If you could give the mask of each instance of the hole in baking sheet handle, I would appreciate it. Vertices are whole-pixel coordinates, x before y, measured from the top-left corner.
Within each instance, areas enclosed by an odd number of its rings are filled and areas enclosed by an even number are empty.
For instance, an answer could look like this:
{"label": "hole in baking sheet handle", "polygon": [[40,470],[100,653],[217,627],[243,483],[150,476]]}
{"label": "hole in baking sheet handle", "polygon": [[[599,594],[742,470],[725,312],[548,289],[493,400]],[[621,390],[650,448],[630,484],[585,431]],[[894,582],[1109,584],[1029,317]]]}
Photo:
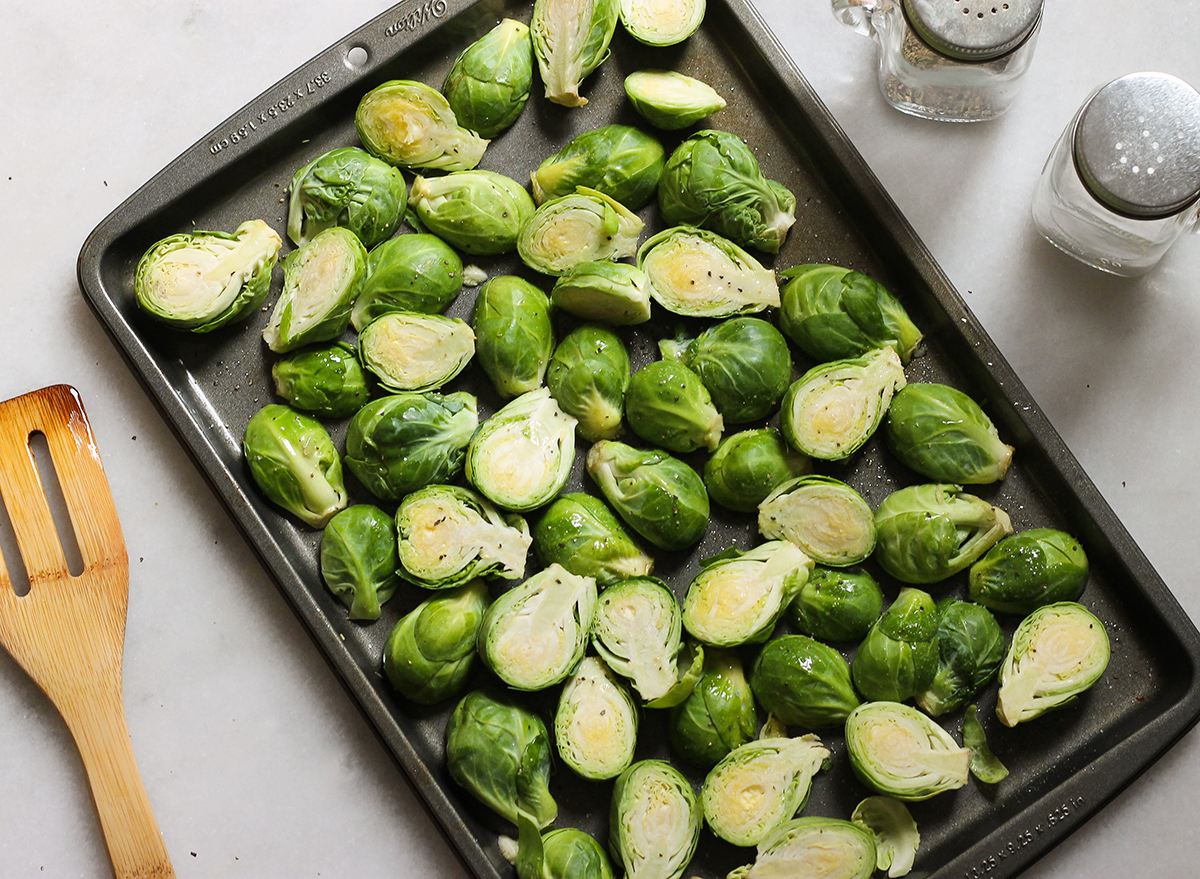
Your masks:
{"label": "hole in baking sheet handle", "polygon": [[347,68],[353,71],[357,71],[362,69],[366,66],[370,59],[370,53],[367,48],[361,45],[354,45],[347,50],[343,58],[343,62]]}

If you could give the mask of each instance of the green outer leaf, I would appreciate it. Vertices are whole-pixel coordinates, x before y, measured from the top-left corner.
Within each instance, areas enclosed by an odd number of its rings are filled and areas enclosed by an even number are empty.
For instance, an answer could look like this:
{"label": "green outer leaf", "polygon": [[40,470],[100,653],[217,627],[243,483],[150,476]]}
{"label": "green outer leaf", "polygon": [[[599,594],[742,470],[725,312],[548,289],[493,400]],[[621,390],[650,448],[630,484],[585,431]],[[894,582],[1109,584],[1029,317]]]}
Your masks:
{"label": "green outer leaf", "polygon": [[680,130],[724,108],[727,102],[708,84],[675,71],[645,69],[632,72],[624,79],[624,90],[635,110],[653,126],[666,130]]}
{"label": "green outer leaf", "polygon": [[685,700],[671,709],[667,729],[668,739],[674,752],[688,762],[706,769],[710,768],[733,749],[754,739],[758,728],[757,713],[754,696],[745,678],[741,661],[734,652],[710,648],[705,655],[704,673]]}
{"label": "green outer leaf", "polygon": [[528,27],[520,22],[505,17],[497,26],[469,46],[459,55],[443,83],[442,90],[459,124],[486,138],[494,138],[513,124],[523,109],[531,91],[533,62],[532,43]]}
{"label": "green outer leaf", "polygon": [[583,319],[611,325],[634,325],[644,323],[651,318],[649,278],[642,270],[631,264],[606,260],[595,260],[574,266],[556,280],[549,296],[554,307]]}
{"label": "green outer leaf", "polygon": [[653,559],[640,548],[615,515],[602,500],[583,493],[570,493],[558,497],[546,509],[532,531],[533,547],[544,566],[556,562],[574,574],[594,577],[602,587],[626,578],[647,576],[653,568]]}
{"label": "green outer leaf", "polygon": [[609,47],[619,16],[619,0],[535,0],[530,26],[533,47],[547,99],[567,107],[581,107],[588,101],[578,93],[581,82],[608,57]]}
{"label": "green outer leaf", "polygon": [[796,725],[813,730],[841,724],[860,701],[852,686],[849,665],[836,649],[803,635],[783,635],[768,642],[760,652],[754,664],[749,684],[762,707],[786,725]]}
{"label": "green outer leaf", "polygon": [[625,416],[631,430],[641,438],[671,452],[686,453],[702,448],[712,451],[718,447],[724,423],[699,375],[682,364],[665,360],[651,362],[634,373],[625,394]]}
{"label": "green outer leaf", "polygon": [[852,670],[855,687],[868,701],[901,702],[915,697],[929,687],[938,668],[937,611],[931,596],[920,590],[906,586],[874,625],[855,653]]}
{"label": "green outer leaf", "polygon": [[367,504],[355,504],[342,510],[331,518],[321,535],[319,561],[322,578],[331,591],[348,607],[350,619],[377,619],[380,615],[380,605],[390,599],[398,586],[395,523],[392,517],[377,507]]}
{"label": "green outer leaf", "polygon": [[487,588],[482,580],[475,580],[465,586],[432,595],[399,620],[391,631],[383,652],[383,669],[392,687],[403,696],[420,704],[435,704],[458,694],[466,687],[476,662],[476,638],[483,614],[490,600]]}
{"label": "green outer leaf", "polygon": [[888,411],[886,434],[889,447],[904,464],[933,481],[962,484],[988,484],[1002,479],[1007,472],[1013,455],[1014,448],[1002,442],[994,425],[975,401],[957,389],[942,384],[916,383],[898,390]]}
{"label": "green outer leaf", "polygon": [[393,311],[435,314],[442,313],[463,288],[463,268],[461,260],[452,248],[435,235],[416,233],[396,236],[371,250],[368,256],[367,273],[351,312],[351,323],[358,332],[381,315]]}
{"label": "green outer leaf", "polygon": [[691,785],[679,771],[666,762],[658,760],[642,760],[634,764],[619,777],[614,785],[609,818],[610,849],[616,862],[624,869],[627,879],[680,879],[692,858],[699,840],[702,820],[700,806]]}
{"label": "green outer leaf", "polygon": [[523,815],[517,815],[520,841],[515,867],[518,879],[613,879],[612,868],[602,846],[590,835],[578,829],[569,827],[550,830],[543,837],[530,819]]}
{"label": "green outer leaf", "polygon": [[584,132],[571,139],[561,150],[544,160],[531,175],[534,198],[538,204],[573,193],[579,185],[596,190],[635,211],[645,206],[655,193],[665,160],[665,150],[657,138],[638,129],[624,125],[612,124]]}
{"label": "green outer leaf", "polygon": [[1053,529],[1029,529],[1004,538],[972,565],[969,577],[969,598],[996,612],[1027,615],[1039,607],[1056,602],[1077,600],[1085,589],[1089,574],[1088,560],[1080,543],[1064,532]]}
{"label": "green outer leaf", "polygon": [[830,568],[817,565],[789,607],[787,615],[797,630],[818,640],[832,642],[861,641],[881,615],[883,607],[882,591],[872,576],[863,569]]}
{"label": "green outer leaf", "polygon": [[688,345],[682,356],[682,363],[699,375],[726,424],[742,424],[767,418],[777,410],[791,380],[792,362],[787,342],[773,324],[756,317],[735,317],[716,324],[705,330]]}
{"label": "green outer leaf", "polygon": [[971,704],[965,711],[963,723],[963,736],[964,746],[970,749],[972,753],[970,771],[981,781],[988,784],[996,784],[1008,776],[1009,771],[990,749],[985,732],[978,718],[976,706]]}
{"label": "green outer leaf", "polygon": [[407,205],[407,192],[404,177],[398,169],[356,147],[343,147],[324,153],[296,171],[289,186],[288,237],[298,246],[302,246],[326,228],[342,226],[355,233],[368,249],[389,238],[398,228]]}
{"label": "green outer leaf", "polygon": [[268,499],[314,528],[323,528],[332,516],[347,505],[347,496],[343,481],[341,460],[326,429],[315,419],[279,404],[268,404],[256,412],[248,422],[243,439],[243,452],[253,480]]}
{"label": "green outer leaf", "polygon": [[937,603],[938,620],[937,641],[939,658],[937,671],[927,689],[917,696],[917,704],[931,716],[936,717],[959,709],[994,678],[1004,658],[1006,646],[1005,636],[991,613],[983,606],[948,596]]}
{"label": "green outer leaf", "polygon": [[711,500],[730,509],[743,512],[755,512],[759,504],[779,485],[791,479],[807,474],[811,468],[809,459],[789,447],[778,430],[771,428],[746,430],[726,436],[705,464],[703,478]]}
{"label": "green outer leaf", "polygon": [[624,344],[619,336],[607,328],[584,324],[569,332],[556,347],[547,369],[546,382],[551,394],[564,412],[576,418],[579,435],[590,442],[605,439],[615,439],[623,430],[624,395],[631,377],[630,360]]}
{"label": "green outer leaf", "polygon": [[509,275],[493,276],[478,290],[473,310],[472,325],[476,340],[476,362],[488,377],[501,397],[507,400],[540,387],[554,348],[549,302],[545,293],[524,279]]}
{"label": "green outer leaf", "polygon": [[365,374],[352,345],[339,341],[299,350],[278,359],[272,364],[271,372],[276,394],[297,410],[329,418],[344,418],[352,415],[368,402],[369,396]]}

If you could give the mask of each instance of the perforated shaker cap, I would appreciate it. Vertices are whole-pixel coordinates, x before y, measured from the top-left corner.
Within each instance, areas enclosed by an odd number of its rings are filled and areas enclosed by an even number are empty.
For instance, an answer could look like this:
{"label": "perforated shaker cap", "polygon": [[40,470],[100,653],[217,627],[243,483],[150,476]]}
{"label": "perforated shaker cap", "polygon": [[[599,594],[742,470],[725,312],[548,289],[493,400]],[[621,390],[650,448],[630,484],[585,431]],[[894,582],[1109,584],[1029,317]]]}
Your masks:
{"label": "perforated shaker cap", "polygon": [[957,60],[984,61],[999,57],[1013,50],[1026,40],[1036,27],[1042,11],[1044,0],[903,0],[903,7],[914,30],[935,51]]}
{"label": "perforated shaker cap", "polygon": [[1074,163],[1085,186],[1098,201],[1118,213],[1141,219],[1159,219],[1178,213],[1200,197],[1200,93],[1184,81],[1164,73],[1142,72],[1120,77],[1097,91],[1086,103],[1077,120],[1073,140]]}

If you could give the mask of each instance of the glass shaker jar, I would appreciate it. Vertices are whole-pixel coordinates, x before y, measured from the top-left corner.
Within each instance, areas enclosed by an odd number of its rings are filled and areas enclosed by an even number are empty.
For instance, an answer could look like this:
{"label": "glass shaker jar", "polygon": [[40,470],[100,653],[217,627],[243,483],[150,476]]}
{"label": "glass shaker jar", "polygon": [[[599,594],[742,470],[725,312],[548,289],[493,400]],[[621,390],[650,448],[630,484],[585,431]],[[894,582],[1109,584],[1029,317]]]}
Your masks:
{"label": "glass shaker jar", "polygon": [[928,119],[955,122],[983,121],[999,116],[1011,105],[1020,87],[1020,81],[1030,65],[1040,25],[1044,0],[831,0],[836,19],[857,32],[874,38],[878,46],[878,82],[884,98],[893,106],[906,113]]}
{"label": "glass shaker jar", "polygon": [[1200,92],[1182,80],[1164,73],[1144,72],[1123,76],[1092,92],[1051,151],[1035,189],[1032,214],[1036,227],[1052,244],[1085,263],[1119,276],[1138,276],[1151,269],[1179,236],[1197,227],[1197,202],[1200,197]]}

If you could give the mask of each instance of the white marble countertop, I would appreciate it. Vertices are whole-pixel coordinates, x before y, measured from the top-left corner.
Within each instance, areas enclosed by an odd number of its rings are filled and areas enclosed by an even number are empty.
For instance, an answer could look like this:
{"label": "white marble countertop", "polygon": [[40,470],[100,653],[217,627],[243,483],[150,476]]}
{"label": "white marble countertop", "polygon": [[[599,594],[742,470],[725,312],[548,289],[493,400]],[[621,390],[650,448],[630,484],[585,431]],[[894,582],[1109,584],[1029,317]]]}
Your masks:
{"label": "white marble countertop", "polygon": [[[0,92],[0,303],[3,343],[0,400],[59,381],[77,386],[87,407],[112,485],[133,568],[125,663],[125,693],[131,734],[152,803],[179,876],[464,876],[462,868],[81,297],[75,281],[75,258],[88,232],[140,184],[250,98],[388,5],[384,0],[341,0],[335,3],[104,0],[90,3],[8,4],[4,16],[6,82]],[[886,107],[873,82],[874,46],[835,23],[824,0],[758,0],[762,13],[1192,619],[1200,619],[1200,586],[1195,559],[1196,496],[1200,495],[1200,241],[1185,239],[1144,279],[1120,281],[1086,269],[1044,244],[1028,221],[1031,187],[1055,138],[1090,89],[1125,72],[1162,69],[1200,86],[1200,7],[1188,0],[1165,0],[1153,9],[1120,0],[1051,0],[1026,88],[1009,115],[985,125],[948,126],[907,118]],[[109,874],[107,856],[75,748],[52,706],[6,654],[0,656],[0,877],[95,877]],[[1025,875],[1103,879],[1194,874],[1200,744],[1192,734]]]}

